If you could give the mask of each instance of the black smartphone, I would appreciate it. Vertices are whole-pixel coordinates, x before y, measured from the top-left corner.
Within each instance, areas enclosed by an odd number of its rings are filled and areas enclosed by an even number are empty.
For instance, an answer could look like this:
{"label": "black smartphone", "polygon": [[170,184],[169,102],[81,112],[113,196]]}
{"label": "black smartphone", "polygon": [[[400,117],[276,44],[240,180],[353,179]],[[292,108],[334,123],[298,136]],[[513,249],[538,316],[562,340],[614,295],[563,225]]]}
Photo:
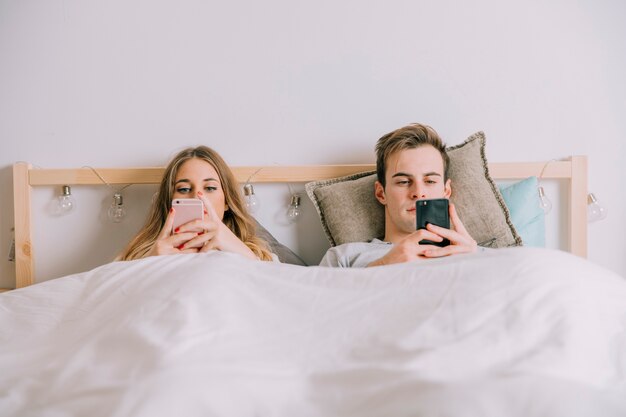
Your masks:
{"label": "black smartphone", "polygon": [[[427,224],[432,224],[449,229],[450,228],[449,211],[449,200],[445,198],[438,199],[432,199],[416,200],[416,230],[425,229]],[[423,240],[418,243],[422,244],[436,245],[441,247],[450,245],[450,240],[444,238],[443,242],[435,242],[427,240]]]}

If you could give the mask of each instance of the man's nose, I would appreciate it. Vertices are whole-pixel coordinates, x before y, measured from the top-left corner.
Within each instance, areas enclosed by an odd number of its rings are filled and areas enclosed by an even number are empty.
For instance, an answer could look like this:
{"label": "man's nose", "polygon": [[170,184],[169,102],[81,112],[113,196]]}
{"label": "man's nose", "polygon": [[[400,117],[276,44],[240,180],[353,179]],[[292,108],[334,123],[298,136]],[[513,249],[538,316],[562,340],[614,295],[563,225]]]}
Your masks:
{"label": "man's nose", "polygon": [[423,188],[420,184],[416,183],[415,183],[411,189],[411,198],[416,200],[425,198],[425,194]]}

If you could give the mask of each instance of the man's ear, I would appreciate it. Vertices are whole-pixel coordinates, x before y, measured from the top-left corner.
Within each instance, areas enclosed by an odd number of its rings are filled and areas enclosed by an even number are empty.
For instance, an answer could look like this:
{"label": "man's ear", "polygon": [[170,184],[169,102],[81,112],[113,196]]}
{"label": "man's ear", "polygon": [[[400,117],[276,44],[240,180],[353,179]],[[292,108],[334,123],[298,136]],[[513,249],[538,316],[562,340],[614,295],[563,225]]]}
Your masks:
{"label": "man's ear", "polygon": [[444,188],[444,197],[449,199],[452,193],[451,183],[451,179],[447,179]]}
{"label": "man's ear", "polygon": [[380,182],[376,180],[375,185],[375,195],[377,199],[381,204],[386,205],[386,200],[384,188]]}

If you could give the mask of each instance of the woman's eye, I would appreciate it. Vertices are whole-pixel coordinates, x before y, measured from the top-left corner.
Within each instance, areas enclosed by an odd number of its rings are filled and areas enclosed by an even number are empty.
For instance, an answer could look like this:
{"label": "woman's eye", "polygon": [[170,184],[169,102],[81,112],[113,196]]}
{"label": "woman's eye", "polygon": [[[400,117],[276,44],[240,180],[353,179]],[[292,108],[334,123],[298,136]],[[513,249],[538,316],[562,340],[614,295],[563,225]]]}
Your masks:
{"label": "woman's eye", "polygon": [[217,189],[217,187],[213,186],[209,186],[205,187],[205,190],[210,192],[218,190]]}
{"label": "woman's eye", "polygon": [[176,191],[183,194],[188,193],[191,191],[191,188],[187,187],[180,187],[182,188],[177,188]]}

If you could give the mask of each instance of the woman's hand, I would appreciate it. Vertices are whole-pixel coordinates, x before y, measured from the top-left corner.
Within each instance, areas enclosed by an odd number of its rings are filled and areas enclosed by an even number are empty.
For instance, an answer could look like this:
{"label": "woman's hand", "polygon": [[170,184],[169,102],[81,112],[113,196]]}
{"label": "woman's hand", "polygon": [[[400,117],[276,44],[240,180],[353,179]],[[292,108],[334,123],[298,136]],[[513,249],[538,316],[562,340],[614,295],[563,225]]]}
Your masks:
{"label": "woman's hand", "polygon": [[191,234],[191,238],[185,241],[179,249],[183,252],[187,250],[194,250],[198,252],[206,252],[210,250],[217,250],[238,253],[252,259],[257,259],[256,255],[225,225],[215,211],[211,203],[204,193],[198,191],[197,196],[203,201],[204,207],[204,216],[202,220],[196,220],[183,225],[178,229],[177,234],[183,234],[187,235]]}
{"label": "woman's hand", "polygon": [[166,255],[184,253],[197,253],[199,248],[189,247],[185,247],[185,244],[198,235],[194,232],[172,233],[172,229],[174,220],[175,212],[175,208],[170,208],[167,218],[156,240],[147,255],[148,256]]}

